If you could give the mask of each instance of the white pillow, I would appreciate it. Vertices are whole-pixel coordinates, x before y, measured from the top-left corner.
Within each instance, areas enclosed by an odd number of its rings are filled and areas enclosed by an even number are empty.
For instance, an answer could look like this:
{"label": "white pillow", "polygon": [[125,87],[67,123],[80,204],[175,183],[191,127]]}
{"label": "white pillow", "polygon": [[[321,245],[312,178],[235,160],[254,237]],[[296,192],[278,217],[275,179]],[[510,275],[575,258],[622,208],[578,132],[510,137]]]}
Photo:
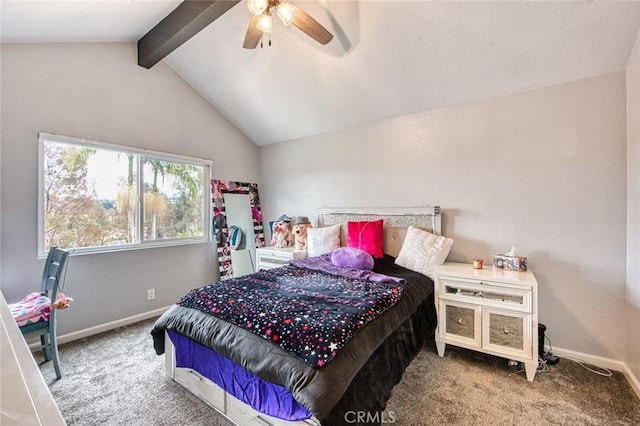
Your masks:
{"label": "white pillow", "polygon": [[435,235],[431,233],[409,225],[407,233],[402,246],[395,263],[406,268],[427,275],[434,280],[434,271],[445,262],[454,241],[452,239]]}
{"label": "white pillow", "polygon": [[335,249],[340,247],[340,224],[322,228],[307,228],[307,257],[313,257],[318,256],[332,251]]}

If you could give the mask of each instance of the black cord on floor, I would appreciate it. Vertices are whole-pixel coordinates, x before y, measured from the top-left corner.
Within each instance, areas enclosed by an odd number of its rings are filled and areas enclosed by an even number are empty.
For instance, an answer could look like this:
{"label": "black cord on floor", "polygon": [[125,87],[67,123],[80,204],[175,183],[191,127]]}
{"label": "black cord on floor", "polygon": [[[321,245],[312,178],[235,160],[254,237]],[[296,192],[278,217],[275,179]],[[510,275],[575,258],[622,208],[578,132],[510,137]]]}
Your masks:
{"label": "black cord on floor", "polygon": [[[558,362],[557,358],[553,354],[551,341],[549,337],[545,335],[545,342],[548,342],[549,349],[545,351],[543,347],[543,357],[538,356],[538,361],[537,374],[546,372],[549,370],[550,360],[554,358],[553,366]],[[610,377],[614,374],[609,369],[592,365],[579,358],[575,358],[565,357],[575,362],[590,372],[606,377]],[[525,372],[524,363],[511,360],[509,362],[509,367],[513,370],[509,375],[517,374]]]}

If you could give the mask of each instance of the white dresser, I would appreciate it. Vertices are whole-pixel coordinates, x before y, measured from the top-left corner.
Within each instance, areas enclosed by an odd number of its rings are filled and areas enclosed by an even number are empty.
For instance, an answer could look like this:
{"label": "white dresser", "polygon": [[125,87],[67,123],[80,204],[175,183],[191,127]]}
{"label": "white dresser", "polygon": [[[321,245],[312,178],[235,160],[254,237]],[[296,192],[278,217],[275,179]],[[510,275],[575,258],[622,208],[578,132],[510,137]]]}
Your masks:
{"label": "white dresser", "polygon": [[475,270],[471,264],[453,263],[445,263],[436,271],[436,307],[438,314],[438,327],[436,335],[436,343],[439,356],[444,356],[445,346],[449,344],[467,348],[522,362],[525,366],[527,379],[533,382],[538,364],[538,294],[537,281],[531,271],[519,272],[496,269],[492,267]]}
{"label": "white dresser", "polygon": [[[4,426],[47,425],[54,426],[66,424],[19,329],[12,316],[3,294],[0,292],[0,369],[2,373],[0,381],[0,424]],[[46,368],[54,368],[50,366]]]}
{"label": "white dresser", "polygon": [[292,247],[280,248],[272,246],[256,248],[256,271],[263,269],[269,269],[282,266],[290,260],[303,258],[307,257],[307,251],[296,250]]}

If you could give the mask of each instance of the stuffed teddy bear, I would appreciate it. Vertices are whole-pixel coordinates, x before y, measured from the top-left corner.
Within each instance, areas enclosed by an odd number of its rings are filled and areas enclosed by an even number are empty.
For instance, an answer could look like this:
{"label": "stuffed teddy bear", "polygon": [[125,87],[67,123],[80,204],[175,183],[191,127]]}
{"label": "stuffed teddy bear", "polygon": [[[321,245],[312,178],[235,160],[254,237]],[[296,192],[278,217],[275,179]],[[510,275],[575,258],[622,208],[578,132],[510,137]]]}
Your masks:
{"label": "stuffed teddy bear", "polygon": [[271,245],[281,248],[287,247],[293,242],[294,238],[292,231],[290,222],[282,220],[273,223],[273,231],[272,236]]}
{"label": "stuffed teddy bear", "polygon": [[293,234],[295,235],[295,239],[294,250],[307,250],[307,228],[312,227],[311,223],[310,223],[308,218],[303,216],[297,217],[294,225],[293,226]]}

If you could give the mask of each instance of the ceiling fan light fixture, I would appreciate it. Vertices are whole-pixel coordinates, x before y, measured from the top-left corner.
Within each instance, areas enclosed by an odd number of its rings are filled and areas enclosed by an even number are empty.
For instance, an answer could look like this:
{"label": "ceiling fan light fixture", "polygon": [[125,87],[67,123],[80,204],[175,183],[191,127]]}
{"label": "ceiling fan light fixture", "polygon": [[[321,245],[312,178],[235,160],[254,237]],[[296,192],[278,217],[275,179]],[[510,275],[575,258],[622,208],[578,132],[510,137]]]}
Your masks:
{"label": "ceiling fan light fixture", "polygon": [[264,33],[271,33],[272,27],[272,16],[269,14],[265,13],[261,15],[260,15],[258,23],[255,28],[257,28]]}
{"label": "ceiling fan light fixture", "polygon": [[292,24],[299,30],[319,43],[325,45],[333,39],[333,35],[317,21],[302,9],[292,4],[287,0],[247,0],[250,10],[253,15],[246,32],[243,44],[243,48],[248,49],[255,49],[259,43],[262,47],[263,34],[268,34],[268,42],[271,46],[271,36],[273,21],[272,14],[277,14],[280,20],[286,25]]}
{"label": "ceiling fan light fixture", "polygon": [[259,16],[266,10],[267,10],[269,4],[269,0],[248,0],[248,8],[253,15],[255,16]]}
{"label": "ceiling fan light fixture", "polygon": [[284,25],[287,26],[292,23],[295,16],[295,8],[290,4],[282,0],[276,7],[276,12],[278,16]]}

